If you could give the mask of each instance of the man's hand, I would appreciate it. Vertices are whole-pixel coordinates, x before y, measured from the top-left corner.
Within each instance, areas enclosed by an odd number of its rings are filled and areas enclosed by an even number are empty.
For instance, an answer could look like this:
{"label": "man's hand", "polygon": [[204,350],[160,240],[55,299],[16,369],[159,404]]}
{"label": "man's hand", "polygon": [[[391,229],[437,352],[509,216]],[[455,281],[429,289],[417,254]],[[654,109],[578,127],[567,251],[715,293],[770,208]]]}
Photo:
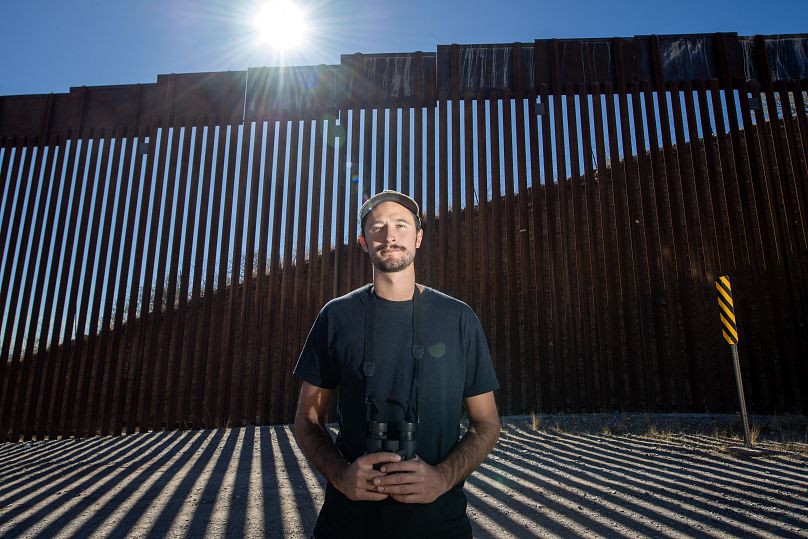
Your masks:
{"label": "man's hand", "polygon": [[401,457],[395,453],[381,452],[364,455],[358,458],[342,472],[333,485],[347,497],[354,501],[362,500],[379,501],[386,499],[388,494],[379,492],[374,482],[386,474],[381,471],[374,470],[373,466],[381,463],[385,467],[397,464]]}
{"label": "man's hand", "polygon": [[451,486],[439,469],[428,464],[416,456],[414,459],[384,465],[381,469],[382,474],[373,479],[377,492],[389,495],[396,501],[404,503],[430,503],[449,490]]}

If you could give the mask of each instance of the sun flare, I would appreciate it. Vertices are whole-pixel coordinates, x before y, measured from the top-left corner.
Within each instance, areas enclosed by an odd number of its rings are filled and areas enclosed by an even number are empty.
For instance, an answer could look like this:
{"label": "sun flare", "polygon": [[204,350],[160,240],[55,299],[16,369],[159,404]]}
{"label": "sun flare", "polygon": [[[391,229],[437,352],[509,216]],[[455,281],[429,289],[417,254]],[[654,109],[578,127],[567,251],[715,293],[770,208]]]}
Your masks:
{"label": "sun flare", "polygon": [[290,0],[270,0],[261,4],[251,20],[252,24],[256,31],[258,41],[262,44],[267,45],[277,50],[291,50],[301,46],[308,34],[308,25],[304,11]]}

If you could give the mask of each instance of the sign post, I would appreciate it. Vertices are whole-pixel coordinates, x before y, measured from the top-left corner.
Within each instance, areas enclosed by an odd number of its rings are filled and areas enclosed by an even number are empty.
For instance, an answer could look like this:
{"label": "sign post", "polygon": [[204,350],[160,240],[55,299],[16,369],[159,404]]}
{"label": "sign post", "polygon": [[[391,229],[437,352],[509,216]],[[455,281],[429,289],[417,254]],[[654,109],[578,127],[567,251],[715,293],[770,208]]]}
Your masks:
{"label": "sign post", "polygon": [[729,276],[725,275],[720,277],[716,280],[716,286],[722,326],[722,335],[729,345],[732,353],[737,388],[742,418],[745,444],[747,448],[751,447],[751,443],[750,432],[742,381],[737,345],[739,338],[734,311],[734,306]]}

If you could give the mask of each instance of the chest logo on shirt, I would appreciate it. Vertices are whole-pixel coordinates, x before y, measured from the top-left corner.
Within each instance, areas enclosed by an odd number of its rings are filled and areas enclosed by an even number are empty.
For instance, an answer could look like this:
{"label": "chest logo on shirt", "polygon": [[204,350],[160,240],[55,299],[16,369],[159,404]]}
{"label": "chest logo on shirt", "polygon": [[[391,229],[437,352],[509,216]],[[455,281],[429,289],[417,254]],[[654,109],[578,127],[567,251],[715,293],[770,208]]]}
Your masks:
{"label": "chest logo on shirt", "polygon": [[428,351],[430,355],[434,358],[440,358],[444,356],[446,352],[446,346],[444,342],[437,342],[428,347]]}

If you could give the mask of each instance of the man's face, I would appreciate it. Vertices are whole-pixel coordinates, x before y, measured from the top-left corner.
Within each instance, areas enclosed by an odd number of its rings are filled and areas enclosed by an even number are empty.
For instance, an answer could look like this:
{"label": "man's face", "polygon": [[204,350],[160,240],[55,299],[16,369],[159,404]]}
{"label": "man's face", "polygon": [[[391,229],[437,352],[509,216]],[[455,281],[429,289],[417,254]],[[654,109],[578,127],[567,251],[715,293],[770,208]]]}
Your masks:
{"label": "man's face", "polygon": [[401,271],[410,266],[414,260],[416,249],[420,247],[422,236],[422,231],[416,229],[415,216],[406,208],[395,202],[387,201],[378,205],[368,214],[362,235],[359,239],[360,243],[365,251],[369,253],[373,265],[377,270],[389,273]]}

